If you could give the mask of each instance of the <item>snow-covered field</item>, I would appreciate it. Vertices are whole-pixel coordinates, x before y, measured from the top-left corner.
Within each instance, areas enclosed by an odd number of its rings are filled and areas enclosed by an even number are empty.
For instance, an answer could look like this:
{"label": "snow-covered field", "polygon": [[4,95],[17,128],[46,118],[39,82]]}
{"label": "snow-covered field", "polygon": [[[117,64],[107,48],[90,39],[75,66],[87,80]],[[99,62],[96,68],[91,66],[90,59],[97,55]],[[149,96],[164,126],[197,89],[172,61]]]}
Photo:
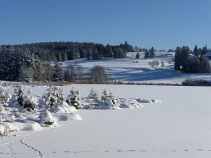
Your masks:
{"label": "snow-covered field", "polygon": [[[106,72],[109,76],[110,79],[120,81],[131,82],[152,83],[182,83],[184,80],[189,79],[201,79],[210,80],[211,76],[211,74],[187,74],[179,72],[174,70],[174,53],[155,53],[157,54],[156,58],[152,59],[135,59],[134,57],[136,53],[135,52],[133,53],[128,54],[128,58],[122,59],[98,61],[79,60],[62,62],[64,67],[65,67],[69,64],[71,64],[75,67],[80,67],[82,72],[83,71],[85,72],[90,70],[94,65],[100,65],[104,67],[105,67]],[[160,62],[163,61],[165,66],[161,69],[157,69],[151,68],[151,67],[148,63],[152,61],[156,60]]]}
{"label": "snow-covered field", "polygon": [[[207,87],[195,87],[151,86],[114,85],[75,85],[62,87],[65,94],[73,88],[80,91],[82,97],[87,96],[92,88],[101,93],[105,89],[112,92],[115,98],[131,98],[151,100],[151,99],[158,100],[162,102],[152,103],[142,103],[144,108],[123,109],[115,110],[84,110],[78,110],[77,113],[82,117],[83,121],[71,120],[60,122],[59,127],[47,128],[41,131],[22,131],[9,133],[9,136],[0,138],[0,157],[5,158],[15,157],[19,158],[32,157],[44,157],[48,158],[59,157],[85,157],[89,158],[98,157],[132,157],[163,158],[167,157],[174,158],[198,158],[211,156],[211,112],[210,99],[211,89]],[[47,87],[29,87],[32,95],[41,95]]]}

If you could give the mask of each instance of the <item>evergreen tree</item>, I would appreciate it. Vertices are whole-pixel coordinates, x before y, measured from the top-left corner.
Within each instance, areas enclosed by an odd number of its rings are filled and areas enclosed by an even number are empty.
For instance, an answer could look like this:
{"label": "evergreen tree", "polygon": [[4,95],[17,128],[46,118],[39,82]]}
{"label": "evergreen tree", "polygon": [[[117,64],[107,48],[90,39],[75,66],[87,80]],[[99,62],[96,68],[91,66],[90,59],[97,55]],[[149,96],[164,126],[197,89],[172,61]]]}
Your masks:
{"label": "evergreen tree", "polygon": [[154,58],[155,56],[155,51],[153,46],[149,51],[149,56],[150,58]]}
{"label": "evergreen tree", "polygon": [[201,71],[199,72],[204,73],[210,73],[211,71],[210,64],[208,59],[204,57],[200,57],[200,63],[201,61],[200,68]]}
{"label": "evergreen tree", "polygon": [[194,50],[195,51],[193,51],[196,56],[200,55],[199,54],[199,53],[197,45],[195,45]]}
{"label": "evergreen tree", "polygon": [[183,48],[178,47],[176,48],[175,55],[175,69],[178,70],[182,70],[186,69],[186,65],[187,65],[186,61],[188,60],[189,56],[189,47],[185,46],[181,47]]}
{"label": "evergreen tree", "polygon": [[[202,56],[200,55],[196,56],[194,52],[192,53],[187,46],[185,46],[181,48],[179,47],[177,47],[175,54],[175,69],[181,71],[191,73],[209,73],[210,71],[210,65],[208,60]],[[204,49],[204,51],[207,49],[205,48],[201,49],[198,49],[198,52]],[[195,53],[197,49],[194,49]]]}
{"label": "evergreen tree", "polygon": [[24,53],[18,52],[0,52],[0,68],[1,66],[0,73],[0,78],[1,80],[18,81],[28,81],[38,79],[34,77],[39,73],[40,66],[40,62],[39,58],[35,58],[35,56],[34,55],[29,53],[29,52]]}
{"label": "evergreen tree", "polygon": [[144,56],[145,60],[146,59],[150,58],[150,54],[148,50],[146,50]]}
{"label": "evergreen tree", "polygon": [[50,62],[46,63],[43,63],[41,66],[41,80],[44,81],[50,81],[51,79],[52,73],[52,69],[53,69],[51,65],[50,66]]}
{"label": "evergreen tree", "polygon": [[128,52],[132,52],[134,51],[133,47],[126,42],[122,44],[118,45],[112,45],[114,46],[108,45],[104,46],[104,45],[96,43],[89,43],[83,42],[85,43],[73,42],[46,42],[42,43],[25,44],[21,45],[4,45],[0,46],[0,51],[5,52],[15,53],[29,52],[38,56],[41,60],[46,61],[56,61],[73,60],[75,59],[87,57],[88,59],[92,59],[97,60],[105,58],[122,58],[126,57],[126,53]]}
{"label": "evergreen tree", "polygon": [[207,46],[204,46],[201,51],[201,56],[202,56],[208,52]]}
{"label": "evergreen tree", "polygon": [[139,52],[137,52],[136,55],[136,59],[139,59],[140,57]]}
{"label": "evergreen tree", "polygon": [[60,63],[56,62],[54,68],[53,67],[52,81],[54,81],[58,82],[63,80],[63,72],[62,67],[58,64]]}

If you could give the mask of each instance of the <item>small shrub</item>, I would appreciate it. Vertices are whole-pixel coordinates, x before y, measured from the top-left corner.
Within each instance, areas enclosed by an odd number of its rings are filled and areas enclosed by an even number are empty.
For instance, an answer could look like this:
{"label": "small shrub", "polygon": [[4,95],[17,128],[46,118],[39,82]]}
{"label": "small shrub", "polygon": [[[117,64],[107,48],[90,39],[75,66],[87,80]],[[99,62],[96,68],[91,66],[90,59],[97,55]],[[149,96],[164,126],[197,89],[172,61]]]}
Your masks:
{"label": "small shrub", "polygon": [[182,81],[182,85],[187,86],[211,86],[211,83],[209,81],[200,79],[201,80],[188,79],[186,80],[183,82]]}

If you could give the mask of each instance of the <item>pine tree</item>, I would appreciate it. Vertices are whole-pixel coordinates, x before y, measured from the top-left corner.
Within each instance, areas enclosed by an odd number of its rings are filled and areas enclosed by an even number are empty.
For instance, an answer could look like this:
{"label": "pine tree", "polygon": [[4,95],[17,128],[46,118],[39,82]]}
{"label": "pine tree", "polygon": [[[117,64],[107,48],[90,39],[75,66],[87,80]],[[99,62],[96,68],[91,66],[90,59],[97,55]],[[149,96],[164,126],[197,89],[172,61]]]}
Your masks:
{"label": "pine tree", "polygon": [[54,68],[53,67],[52,81],[57,81],[55,82],[63,81],[63,71],[61,66],[60,66],[58,62],[56,62]]}
{"label": "pine tree", "polygon": [[145,60],[146,59],[150,58],[150,54],[148,50],[146,50],[144,56]]}
{"label": "pine tree", "polygon": [[204,52],[208,49],[205,47],[202,49],[198,49],[196,46],[194,50],[195,51],[193,54],[186,45],[185,47],[179,48],[179,46],[176,50],[175,55],[175,69],[178,70],[185,72],[192,73],[209,73],[210,71],[210,64],[208,60],[201,55],[196,55],[195,53],[196,52],[199,52],[196,54],[198,54],[204,51]]}
{"label": "pine tree", "polygon": [[196,56],[200,55],[199,54],[199,53],[197,45],[195,45],[194,50],[195,51],[193,51]]}
{"label": "pine tree", "polygon": [[204,73],[210,73],[211,71],[210,64],[208,59],[204,57],[200,57],[200,63],[201,61],[200,67],[201,71],[199,72]]}
{"label": "pine tree", "polygon": [[136,57],[136,59],[139,59],[140,57],[139,52],[137,52]]}
{"label": "pine tree", "polygon": [[150,58],[154,58],[155,56],[155,51],[153,46],[149,51],[149,56]]}

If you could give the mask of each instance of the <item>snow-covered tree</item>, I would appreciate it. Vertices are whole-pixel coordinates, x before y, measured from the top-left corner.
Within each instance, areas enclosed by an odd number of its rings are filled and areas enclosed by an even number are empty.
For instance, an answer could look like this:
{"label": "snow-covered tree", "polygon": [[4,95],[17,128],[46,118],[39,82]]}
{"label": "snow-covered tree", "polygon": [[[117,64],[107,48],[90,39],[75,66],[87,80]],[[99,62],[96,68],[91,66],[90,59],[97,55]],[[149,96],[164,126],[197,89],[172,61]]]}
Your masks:
{"label": "snow-covered tree", "polygon": [[7,92],[6,91],[3,87],[0,87],[0,103],[4,105],[7,105],[8,101],[11,99],[11,95],[7,94],[9,93]]}
{"label": "snow-covered tree", "polygon": [[9,131],[7,127],[1,124],[3,122],[3,118],[4,120],[6,116],[5,115],[5,107],[7,104],[8,99],[9,101],[8,95],[5,94],[3,87],[0,87],[0,132],[0,136],[6,136],[9,132]]}
{"label": "snow-covered tree", "polygon": [[114,109],[118,109],[119,107],[115,101],[114,97],[111,92],[109,92],[105,90],[103,90],[101,98],[101,104],[102,108]]}
{"label": "snow-covered tree", "polygon": [[26,51],[20,52],[12,51],[6,52],[8,51],[2,52],[0,54],[0,68],[1,66],[0,73],[0,78],[1,80],[22,81],[26,81],[33,80],[39,76],[40,61],[38,57],[36,57],[32,54],[25,50]]}
{"label": "snow-covered tree", "polygon": [[63,100],[62,90],[58,88],[55,86],[50,86],[50,88],[49,88],[45,91],[44,98],[45,105],[47,106],[47,109],[52,109],[54,105],[55,106],[59,101],[59,100]]}
{"label": "snow-covered tree", "polygon": [[46,110],[40,113],[40,124],[43,126],[52,126],[56,125],[56,123],[55,119],[50,111]]}
{"label": "snow-covered tree", "polygon": [[66,99],[67,103],[71,106],[73,106],[77,109],[80,109],[81,107],[81,100],[79,91],[77,91],[71,90],[69,95],[68,95]]}
{"label": "snow-covered tree", "polygon": [[2,121],[4,116],[5,119],[5,112],[4,114],[5,110],[5,107],[8,106],[8,103],[11,98],[11,94],[10,96],[3,87],[0,87],[0,124]]}
{"label": "snow-covered tree", "polygon": [[100,100],[100,98],[96,91],[93,89],[91,89],[89,94],[88,99],[90,99],[94,102],[99,102]]}
{"label": "snow-covered tree", "polygon": [[0,136],[7,136],[9,132],[9,129],[3,125],[0,124]]}
{"label": "snow-covered tree", "polygon": [[62,90],[54,86],[51,86],[50,88],[46,90],[44,97],[43,103],[42,104],[46,105],[45,108],[52,112],[57,113],[72,113],[76,111],[75,107],[74,107],[70,105],[69,106],[66,99],[63,95]]}
{"label": "snow-covered tree", "polygon": [[19,87],[15,89],[15,96],[16,100],[21,108],[24,110],[29,111],[34,111],[36,106],[37,106],[37,99],[35,97],[31,96],[30,97],[30,92],[28,92],[28,93],[24,95],[24,91],[22,87]]}

